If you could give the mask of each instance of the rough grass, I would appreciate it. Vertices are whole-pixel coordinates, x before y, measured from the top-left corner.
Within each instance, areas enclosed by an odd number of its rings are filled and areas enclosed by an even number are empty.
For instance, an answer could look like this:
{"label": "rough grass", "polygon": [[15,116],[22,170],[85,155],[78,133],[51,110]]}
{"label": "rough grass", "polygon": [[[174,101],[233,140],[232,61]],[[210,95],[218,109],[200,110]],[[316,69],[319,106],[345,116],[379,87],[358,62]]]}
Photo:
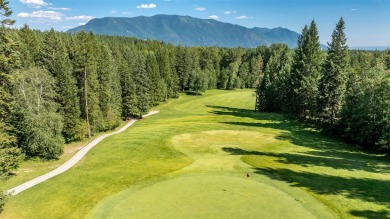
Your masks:
{"label": "rough grass", "polygon": [[98,137],[104,134],[116,131],[117,130],[124,126],[128,122],[123,122],[120,126],[114,130],[109,131],[105,132],[99,133],[99,135],[95,136],[91,139],[85,139],[81,141],[68,144],[64,145],[64,153],[57,159],[50,160],[34,159],[26,159],[21,163],[19,168],[15,171],[13,175],[9,177],[5,180],[0,180],[0,186],[1,190],[5,191],[37,177],[46,173],[53,170],[64,163],[77,153],[80,149]]}
{"label": "rough grass", "polygon": [[[277,114],[253,113],[254,98],[249,90],[238,91],[209,91],[203,96],[183,96],[160,107],[161,112],[138,122],[125,132],[106,139],[98,145],[78,164],[69,171],[35,187],[25,191],[10,199],[2,218],[84,218],[91,212],[96,212],[98,208],[109,209],[108,205],[120,200],[120,194],[137,191],[143,188],[152,188],[168,179],[180,179],[181,174],[202,174],[223,175],[227,177],[242,177],[245,171],[251,171],[251,180],[268,185],[301,202],[303,207],[316,217],[325,217],[328,213],[319,203],[326,205],[337,218],[383,218],[390,217],[390,163],[388,157],[361,152],[346,144]],[[112,213],[119,215],[126,212],[123,207]],[[158,209],[157,203],[150,206]],[[254,213],[260,209],[253,207]]]}

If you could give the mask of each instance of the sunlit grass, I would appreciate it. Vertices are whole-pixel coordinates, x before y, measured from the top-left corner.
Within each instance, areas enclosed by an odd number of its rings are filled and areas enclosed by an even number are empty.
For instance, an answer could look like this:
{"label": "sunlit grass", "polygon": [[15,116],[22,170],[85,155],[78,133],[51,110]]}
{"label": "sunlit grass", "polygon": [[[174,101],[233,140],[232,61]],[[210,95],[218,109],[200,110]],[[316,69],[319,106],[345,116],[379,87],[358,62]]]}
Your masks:
{"label": "sunlit grass", "polygon": [[[388,157],[361,152],[351,146],[291,120],[279,114],[253,113],[255,99],[250,90],[227,91],[212,90],[201,96],[182,96],[159,107],[160,113],[139,121],[123,133],[108,138],[95,147],[82,161],[69,171],[35,187],[25,191],[10,199],[1,218],[83,218],[104,199],[133,186],[159,179],[178,170],[185,172],[197,171],[201,172],[207,169],[190,169],[192,164],[196,164],[196,159],[214,155],[222,155],[225,160],[217,158],[209,164],[225,162],[233,168],[211,169],[222,174],[232,171],[239,171],[242,164],[241,160],[250,165],[254,174],[270,183],[285,185],[284,189],[301,189],[329,207],[337,217],[344,218],[360,217],[365,218],[383,218],[390,217],[390,163]],[[43,172],[42,168],[54,165],[45,163],[39,171],[31,173],[37,175]],[[193,150],[189,147],[180,147],[180,145],[192,145],[198,149]],[[198,148],[206,144],[208,148]],[[231,159],[225,156],[236,157]]]}

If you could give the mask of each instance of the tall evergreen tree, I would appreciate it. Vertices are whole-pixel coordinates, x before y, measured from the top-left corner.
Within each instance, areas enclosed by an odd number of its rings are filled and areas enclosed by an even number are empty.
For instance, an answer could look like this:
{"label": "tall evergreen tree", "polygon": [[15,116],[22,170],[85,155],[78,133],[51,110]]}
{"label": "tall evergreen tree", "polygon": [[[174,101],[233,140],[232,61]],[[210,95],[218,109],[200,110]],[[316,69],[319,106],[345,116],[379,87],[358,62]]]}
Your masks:
{"label": "tall evergreen tree", "polygon": [[261,80],[262,75],[263,71],[263,60],[261,54],[257,54],[256,56],[251,58],[250,63],[250,73],[249,77],[247,81],[246,87],[249,88],[254,88],[258,86]]}
{"label": "tall evergreen tree", "polygon": [[69,57],[68,53],[63,41],[52,28],[50,31],[46,33],[42,51],[42,60],[41,62],[56,79],[56,91],[58,94],[56,100],[59,104],[59,111],[63,118],[64,123],[63,134],[66,142],[74,141],[84,137],[80,135],[80,119],[81,113],[79,105],[78,91],[76,81],[72,73],[73,69]]}
{"label": "tall evergreen tree", "polygon": [[200,69],[204,71],[208,79],[208,86],[206,86],[210,89],[215,89],[217,86],[217,78],[219,74],[220,68],[220,61],[219,48],[215,47],[200,47],[199,50],[200,50],[199,55],[199,61]]}
{"label": "tall evergreen tree", "polygon": [[78,82],[80,103],[80,108],[82,113],[82,117],[85,122],[86,129],[86,133],[87,137],[91,138],[92,134],[102,129],[103,123],[102,115],[100,110],[99,101],[99,87],[97,71],[98,63],[97,56],[97,43],[95,37],[92,33],[80,32],[76,34],[77,43],[74,45],[77,52],[73,55],[74,57],[74,73],[76,77]]}
{"label": "tall evergreen tree", "polygon": [[189,48],[183,47],[180,45],[177,47],[176,54],[175,69],[177,74],[179,78],[180,90],[183,91],[187,91],[189,88],[189,79],[191,72],[192,61],[190,55]]}
{"label": "tall evergreen tree", "polygon": [[114,128],[120,124],[120,114],[118,110],[116,105],[121,103],[116,102],[115,97],[113,86],[114,80],[115,79],[112,75],[116,74],[116,68],[114,67],[114,63],[111,52],[107,46],[103,43],[99,43],[98,54],[98,70],[99,92],[99,105],[101,112],[103,120],[100,129],[104,131]]}
{"label": "tall evergreen tree", "polygon": [[344,96],[348,61],[347,59],[348,53],[348,47],[346,43],[347,40],[344,32],[345,26],[344,20],[341,17],[332,35],[332,42],[328,44],[328,56],[327,56],[322,69],[322,76],[319,83],[319,100],[318,98],[319,115],[322,121],[331,125],[335,123],[341,110],[341,107]]}
{"label": "tall evergreen tree", "polygon": [[153,52],[148,52],[146,55],[146,70],[148,74],[148,76],[150,80],[150,102],[151,106],[155,106],[159,104],[159,102],[164,100],[165,96],[166,88],[165,88],[163,79],[161,79],[160,74],[159,68],[156,57]]}
{"label": "tall evergreen tree", "polygon": [[314,116],[317,109],[318,83],[320,73],[322,58],[318,33],[316,23],[312,20],[310,27],[305,26],[298,40],[298,46],[295,51],[292,67],[290,85],[291,83],[290,99],[290,107],[291,113],[301,119],[306,119]]}
{"label": "tall evergreen tree", "polygon": [[173,98],[178,97],[178,93],[180,89],[177,75],[174,67],[175,65],[175,61],[176,57],[175,52],[175,48],[173,45],[169,44],[168,46],[163,46],[159,48],[156,54],[156,58],[158,62],[160,75],[164,82],[163,85],[162,95],[166,95],[165,96],[163,100],[167,100],[167,98],[171,97]]}
{"label": "tall evergreen tree", "polygon": [[[8,7],[9,1],[0,0],[0,24],[1,22],[0,31],[0,177],[6,175],[10,174],[13,170],[17,169],[23,157],[21,153],[21,150],[16,147],[16,138],[14,134],[14,127],[11,120],[11,115],[13,111],[12,102],[13,104],[13,97],[11,87],[11,82],[13,78],[11,74],[12,70],[19,67],[20,63],[17,43],[11,36],[5,26],[11,26],[15,21],[8,18],[12,15],[12,10]],[[0,192],[0,213],[1,213],[5,204],[7,197],[1,190]]]}
{"label": "tall evergreen tree", "polygon": [[13,12],[9,6],[8,7],[9,1],[5,0],[0,0],[0,13],[1,21],[0,19],[1,27],[12,26],[15,22],[15,20],[9,18],[12,14]]}
{"label": "tall evergreen tree", "polygon": [[257,89],[259,93],[257,95],[259,96],[257,109],[261,111],[270,112],[280,112],[284,111],[287,107],[288,94],[286,88],[288,85],[288,80],[290,75],[291,67],[291,56],[287,45],[283,44],[275,44],[270,47],[270,51],[271,55],[268,61],[267,65],[265,69],[263,78],[259,88]]}
{"label": "tall evergreen tree", "polygon": [[127,119],[139,115],[138,107],[138,100],[136,92],[136,85],[133,79],[133,62],[135,62],[134,53],[129,47],[123,49],[123,59],[119,68],[120,73],[121,77],[122,97],[122,118]]}
{"label": "tall evergreen tree", "polygon": [[148,73],[146,72],[145,63],[145,59],[140,51],[135,54],[132,70],[133,72],[133,79],[135,83],[137,100],[137,106],[139,114],[139,117],[142,118],[142,115],[147,113],[149,111],[150,107],[150,98],[149,87],[150,83]]}
{"label": "tall evergreen tree", "polygon": [[21,64],[23,68],[27,68],[34,65],[38,66],[42,64],[38,62],[42,61],[41,53],[42,55],[41,50],[43,42],[43,39],[39,33],[35,30],[31,30],[27,24],[26,24],[20,29],[19,33],[21,44],[20,52],[21,54]]}

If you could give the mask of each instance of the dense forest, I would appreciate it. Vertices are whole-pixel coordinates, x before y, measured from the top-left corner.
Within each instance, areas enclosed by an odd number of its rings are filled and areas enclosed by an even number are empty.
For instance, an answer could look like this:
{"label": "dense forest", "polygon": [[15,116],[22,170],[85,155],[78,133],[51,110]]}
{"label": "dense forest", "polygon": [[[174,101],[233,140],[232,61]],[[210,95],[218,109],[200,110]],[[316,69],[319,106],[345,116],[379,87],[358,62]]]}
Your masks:
{"label": "dense forest", "polygon": [[328,51],[321,51],[317,28],[314,20],[310,25],[304,27],[298,41],[298,47],[292,51],[283,45],[273,45],[268,48],[269,53],[262,54],[265,68],[261,78],[261,82],[257,87],[258,100],[256,106],[257,110],[265,112],[278,112],[287,114],[303,121],[311,123],[326,131],[370,150],[377,150],[390,152],[390,49],[383,52],[375,51],[348,51],[347,40],[344,32],[345,24],[341,17],[334,30],[332,36],[332,42],[328,43]]}
{"label": "dense forest", "polygon": [[[122,37],[100,36],[84,32],[69,34],[52,30],[44,32],[30,29],[27,25],[19,29],[9,28],[14,22],[8,18],[12,12],[2,0],[1,11],[2,17],[0,33],[0,173],[4,178],[16,170],[21,160],[36,157],[43,159],[54,159],[63,153],[64,144],[93,136],[97,133],[117,128],[123,120],[135,117],[141,117],[152,107],[171,98],[177,98],[180,92],[199,94],[209,89],[224,89],[251,88],[257,91],[256,110],[264,112],[281,112],[310,123],[372,150],[390,151],[390,51],[350,51],[347,46],[344,22],[341,18],[332,35],[332,40],[327,51],[321,51],[316,25],[314,21],[303,29],[296,49],[290,49],[287,45],[277,44],[249,49],[241,48],[191,47],[177,46],[161,42]],[[4,199],[3,195],[0,199],[0,210]]]}

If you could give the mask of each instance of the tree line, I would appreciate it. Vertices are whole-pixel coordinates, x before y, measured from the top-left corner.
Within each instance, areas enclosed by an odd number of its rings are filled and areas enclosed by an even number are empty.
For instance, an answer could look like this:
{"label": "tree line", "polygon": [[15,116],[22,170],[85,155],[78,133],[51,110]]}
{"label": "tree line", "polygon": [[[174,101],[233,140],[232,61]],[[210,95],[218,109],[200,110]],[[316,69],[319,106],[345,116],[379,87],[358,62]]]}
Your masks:
{"label": "tree line", "polygon": [[345,26],[345,21],[341,17],[332,34],[332,40],[328,45],[327,51],[321,50],[316,22],[312,21],[310,25],[304,27],[298,41],[298,48],[290,50],[284,45],[272,45],[269,49],[269,55],[265,56],[265,66],[261,81],[258,85],[256,91],[257,97],[256,110],[263,112],[275,112],[284,113],[303,121],[310,122],[331,133],[342,137],[367,149],[385,151],[390,152],[390,49],[384,52],[350,51],[348,49],[346,36],[344,32]]}
{"label": "tree line", "polygon": [[27,24],[19,29],[9,28],[15,22],[7,18],[12,14],[7,1],[0,0],[0,6],[3,19],[0,31],[0,114],[0,172],[2,176],[10,175],[18,166],[21,160],[28,158],[55,159],[63,153],[64,143],[74,142],[84,138],[90,138],[97,133],[113,129],[119,126],[122,120],[141,116],[148,112],[150,108],[170,98],[175,98],[182,92],[197,94],[209,89],[255,88],[261,75],[263,60],[257,49],[177,46],[157,41],[121,37],[99,36],[92,33],[80,32],[76,34],[69,34],[52,30],[46,31],[31,30]]}

